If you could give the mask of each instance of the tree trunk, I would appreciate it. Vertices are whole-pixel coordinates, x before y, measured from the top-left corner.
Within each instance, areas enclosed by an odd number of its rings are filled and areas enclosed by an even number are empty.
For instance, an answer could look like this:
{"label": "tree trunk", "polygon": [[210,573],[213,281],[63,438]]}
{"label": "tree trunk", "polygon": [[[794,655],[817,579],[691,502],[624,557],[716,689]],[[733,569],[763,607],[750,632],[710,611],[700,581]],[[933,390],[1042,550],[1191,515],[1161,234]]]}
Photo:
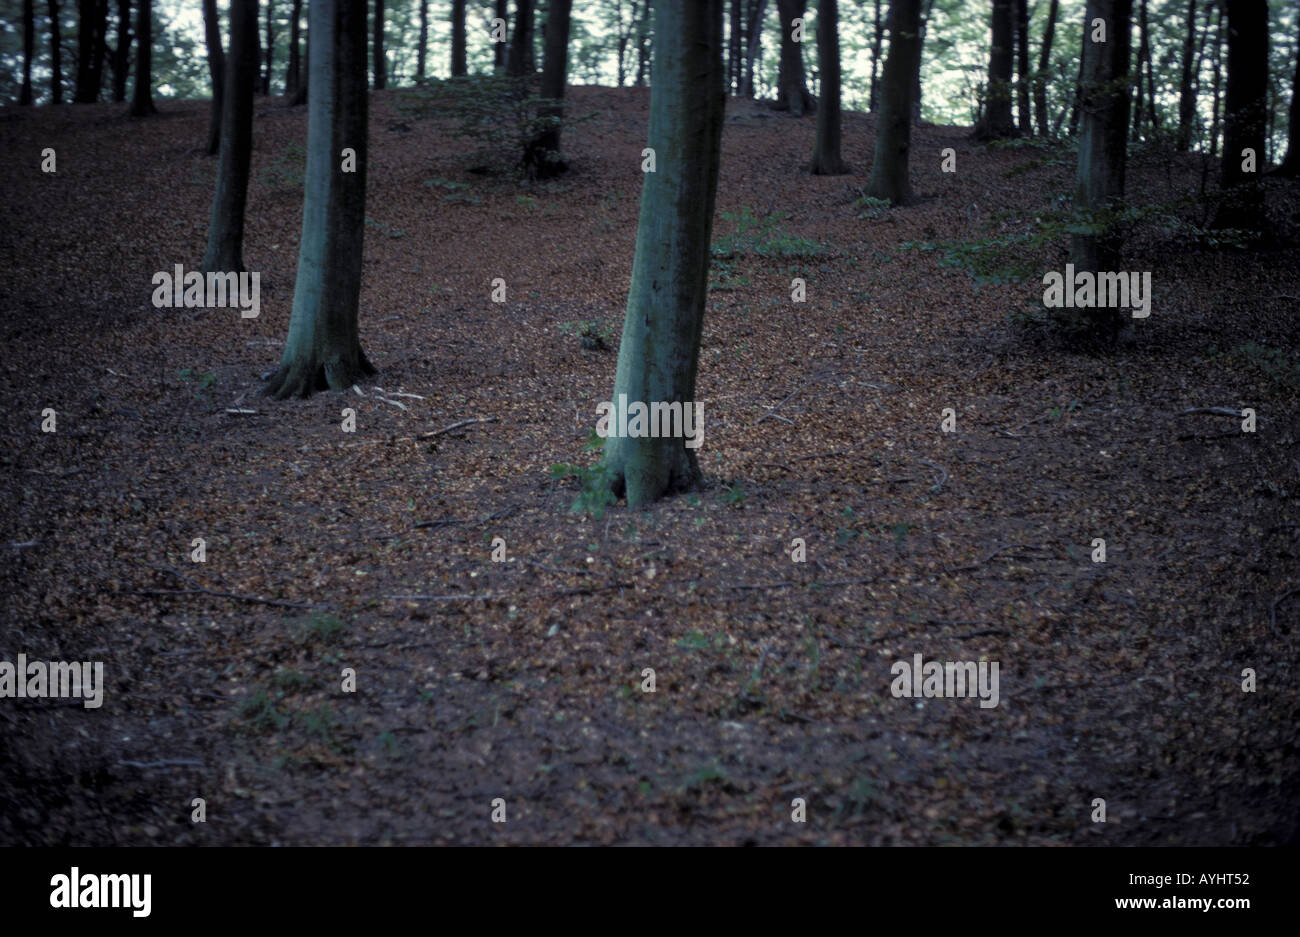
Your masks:
{"label": "tree trunk", "polygon": [[652,52],[651,43],[653,0],[646,0],[638,33],[638,62],[635,82],[637,86],[644,87],[649,79],[652,60]]}
{"label": "tree trunk", "polygon": [[1059,0],[1051,0],[1041,46],[1037,72],[1035,74],[1033,83],[1035,112],[1039,134],[1046,137],[1052,135],[1048,119],[1046,86],[1050,64],[1050,58],[1059,6]]}
{"label": "tree trunk", "polygon": [[793,38],[794,29],[792,22],[797,18],[803,18],[806,11],[807,0],[776,0],[780,25],[780,55],[775,110],[789,111],[795,116],[802,116],[815,110],[815,101],[807,89],[802,54],[802,44]]}
{"label": "tree trunk", "polygon": [[1288,146],[1286,155],[1281,165],[1275,170],[1275,174],[1288,178],[1295,178],[1300,175],[1300,50],[1298,50],[1294,74],[1288,121]]}
{"label": "tree trunk", "polygon": [[[1264,193],[1260,183],[1266,157],[1265,134],[1267,124],[1268,60],[1268,5],[1266,0],[1233,0],[1228,6],[1228,46],[1224,125],[1224,146],[1221,167],[1221,187],[1228,196],[1219,206],[1214,223],[1216,227],[1242,228],[1256,233],[1264,230]],[[1253,172],[1243,169],[1247,149],[1253,151]]]}
{"label": "tree trunk", "polygon": [[1085,29],[1082,36],[1080,53],[1075,85],[1070,114],[1069,127],[1069,136],[1076,136],[1079,125],[1080,101],[1084,75],[1084,51],[1089,42],[1088,29]]}
{"label": "tree trunk", "polygon": [[50,25],[51,65],[51,92],[52,104],[58,105],[63,103],[63,82],[61,64],[61,33],[59,19],[60,12],[58,0],[48,0],[48,14]]}
{"label": "tree trunk", "polygon": [[866,191],[868,196],[888,200],[894,205],[906,204],[912,197],[908,169],[909,161],[911,124],[910,115],[914,73],[919,69],[921,53],[920,26],[920,0],[892,0],[889,15],[889,53],[885,62],[881,88],[881,108],[878,119],[873,162]]}
{"label": "tree trunk", "polygon": [[[648,145],[656,150],[658,171],[644,174],[635,257],[611,402],[678,404],[694,412],[699,354],[708,281],[712,222],[717,186],[724,107],[722,0],[658,0],[654,33],[660,40],[654,56]],[[670,493],[690,489],[702,480],[695,448],[687,448],[687,439],[670,435],[617,436],[618,413],[610,419],[611,434],[606,437],[603,464],[614,496],[626,496],[629,507],[644,505]]]}
{"label": "tree trunk", "polygon": [[130,50],[132,39],[130,24],[130,0],[119,0],[116,33],[116,44],[111,61],[113,74],[112,99],[116,104],[126,101],[126,92],[130,62]]}
{"label": "tree trunk", "polygon": [[727,86],[729,94],[739,94],[743,83],[742,48],[743,42],[744,0],[731,0],[727,67]]}
{"label": "tree trunk", "polygon": [[416,78],[417,82],[423,81],[426,76],[428,33],[428,6],[429,0],[420,0],[419,7],[419,36],[417,50],[417,59]]}
{"label": "tree trunk", "polygon": [[273,0],[266,0],[266,9],[265,32],[266,41],[265,46],[265,69],[261,83],[261,92],[263,96],[269,96],[271,92],[271,85],[273,61],[274,40],[273,23]]}
{"label": "tree trunk", "polygon": [[[288,101],[288,106],[293,107],[305,105],[308,99],[309,82],[308,78],[310,65],[310,43],[309,34],[305,44],[307,48],[303,56],[303,60],[298,87],[295,93]],[[308,14],[308,22],[310,25],[310,8]]]}
{"label": "tree trunk", "polygon": [[211,212],[207,245],[202,266],[203,272],[239,272],[245,270],[242,253],[246,199],[251,160],[253,112],[253,97],[258,81],[258,0],[231,0],[229,9],[230,51],[223,96],[220,160]]}
{"label": "tree trunk", "polygon": [[223,103],[225,88],[225,59],[221,43],[220,24],[216,0],[203,0],[203,11],[208,62],[212,88],[212,97],[207,148],[207,154],[212,155],[218,154],[223,118]]}
{"label": "tree trunk", "polygon": [[821,73],[821,97],[818,108],[815,144],[810,171],[818,175],[840,175],[849,171],[842,158],[841,151],[842,132],[841,119],[841,67],[838,34],[838,19],[837,0],[818,0],[817,34],[819,65]]}
{"label": "tree trunk", "polygon": [[374,0],[373,46],[372,59],[374,90],[382,90],[386,88],[386,60],[384,52],[384,0]]}
{"label": "tree trunk", "polygon": [[924,45],[928,27],[928,22],[933,9],[934,0],[926,0],[926,4],[922,14],[919,29],[918,64],[914,74],[912,92],[910,102],[912,125],[919,125],[921,121],[922,101],[921,70],[921,64],[923,60]]}
{"label": "tree trunk", "polygon": [[1193,81],[1194,58],[1196,50],[1196,0],[1188,0],[1185,35],[1182,54],[1179,101],[1179,127],[1177,139],[1177,150],[1185,152],[1190,149],[1195,121],[1196,99]]}
{"label": "tree trunk", "polygon": [[745,74],[742,96],[754,99],[756,92],[755,74],[756,62],[760,54],[762,28],[767,0],[751,0],[750,12],[746,28]]}
{"label": "tree trunk", "polygon": [[882,51],[882,42],[884,25],[882,18],[882,0],[874,0],[874,29],[872,47],[872,65],[870,86],[869,109],[870,113],[876,113],[878,104],[878,67]]}
{"label": "tree trunk", "polygon": [[130,111],[131,116],[140,117],[156,113],[152,97],[152,76],[151,65],[152,43],[152,0],[139,0],[137,7],[136,33],[137,37],[137,62],[133,98]]}
{"label": "tree trunk", "polygon": [[[1087,0],[1085,16],[1084,49],[1084,75],[1080,90],[1080,110],[1082,115],[1075,205],[1087,224],[1102,226],[1101,232],[1073,235],[1070,259],[1079,272],[1119,271],[1121,241],[1112,213],[1121,206],[1124,198],[1129,99],[1127,87],[1131,39],[1131,0]],[[1115,341],[1122,321],[1120,308],[1094,307],[1076,310],[1090,336]],[[1092,42],[1093,21],[1103,19],[1106,32],[1104,42]],[[1073,290],[1073,282],[1064,287]]]}
{"label": "tree trunk", "polygon": [[1016,0],[1017,91],[1017,111],[1019,132],[1023,136],[1032,136],[1033,132],[1030,111],[1030,82],[1029,17],[1027,0]]}
{"label": "tree trunk", "polygon": [[466,52],[467,48],[466,35],[466,0],[453,0],[452,4],[451,25],[451,73],[453,77],[465,76],[467,72]]}
{"label": "tree trunk", "polygon": [[992,14],[990,58],[984,110],[974,132],[975,138],[983,140],[1010,137],[1016,134],[1011,105],[1011,87],[1013,54],[1013,29],[1012,0],[993,0]]}
{"label": "tree trunk", "polygon": [[1142,138],[1142,127],[1145,114],[1144,103],[1143,73],[1150,53],[1149,36],[1145,14],[1145,0],[1139,0],[1139,33],[1140,37],[1136,68],[1136,80],[1133,84],[1135,99],[1133,110],[1133,126],[1132,137],[1136,140]]}
{"label": "tree trunk", "polygon": [[285,76],[285,96],[292,100],[297,94],[301,81],[301,72],[300,49],[301,42],[300,27],[302,0],[293,0],[291,12],[288,60]]}
{"label": "tree trunk", "polygon": [[533,0],[516,0],[516,13],[507,68],[507,76],[519,78],[530,77],[534,74],[533,47],[534,15]]}
{"label": "tree trunk", "polygon": [[[362,351],[359,340],[358,311],[362,271],[367,155],[367,0],[313,0],[309,4],[308,86],[309,90],[308,144],[302,229],[292,313],[280,366],[267,382],[263,393],[277,399],[308,395],[319,389],[345,390],[375,370]],[[348,148],[356,154],[354,171],[344,171],[343,153]]]}
{"label": "tree trunk", "polygon": [[1222,108],[1221,90],[1222,86],[1222,52],[1223,30],[1223,10],[1221,4],[1213,3],[1216,13],[1214,32],[1215,39],[1214,46],[1212,117],[1211,126],[1210,153],[1211,157],[1217,156],[1218,152],[1220,125],[1220,116]]}
{"label": "tree trunk", "polygon": [[93,60],[98,42],[96,28],[99,10],[99,0],[78,0],[78,52],[76,78],[74,89],[74,103],[95,103],[98,98],[98,87],[93,81]]}
{"label": "tree trunk", "polygon": [[90,83],[93,89],[94,100],[98,101],[103,86],[104,66],[108,47],[106,41],[109,4],[109,0],[95,0],[95,9],[93,49],[92,53]]}
{"label": "tree trunk", "polygon": [[22,80],[19,101],[20,106],[29,106],[34,103],[34,99],[31,79],[31,69],[35,46],[35,23],[34,0],[23,0],[23,57]]}
{"label": "tree trunk", "polygon": [[[494,71],[500,73],[505,69],[507,62],[507,45],[504,40],[493,44],[494,52]],[[509,23],[508,0],[495,0],[495,18],[505,23]]]}
{"label": "tree trunk", "polygon": [[[564,98],[567,76],[567,56],[570,25],[571,0],[550,0],[545,31],[544,63],[540,91],[542,97],[559,101]],[[524,159],[526,169],[534,178],[550,178],[560,174],[567,168],[560,151],[563,106],[541,108],[538,115],[550,123],[529,147]]]}

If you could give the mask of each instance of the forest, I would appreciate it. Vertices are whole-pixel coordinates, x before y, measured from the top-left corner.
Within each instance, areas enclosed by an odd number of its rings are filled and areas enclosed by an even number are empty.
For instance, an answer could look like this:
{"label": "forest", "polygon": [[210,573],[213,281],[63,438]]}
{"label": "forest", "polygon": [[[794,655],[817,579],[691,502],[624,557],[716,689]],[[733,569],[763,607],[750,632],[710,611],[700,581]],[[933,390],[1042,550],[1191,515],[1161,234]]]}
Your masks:
{"label": "forest", "polygon": [[1300,650],[1300,8],[1253,0],[0,0],[1,267],[0,473],[0,844],[30,846],[439,845],[1272,846],[1300,844]]}

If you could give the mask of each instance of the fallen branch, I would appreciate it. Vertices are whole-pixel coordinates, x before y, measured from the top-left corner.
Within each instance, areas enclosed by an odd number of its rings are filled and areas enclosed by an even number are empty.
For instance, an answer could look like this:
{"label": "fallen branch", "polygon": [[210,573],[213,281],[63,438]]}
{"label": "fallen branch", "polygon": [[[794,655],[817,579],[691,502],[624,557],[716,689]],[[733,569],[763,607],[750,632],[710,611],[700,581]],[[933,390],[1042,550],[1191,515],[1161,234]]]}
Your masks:
{"label": "fallen branch", "polygon": [[1214,415],[1225,416],[1240,419],[1243,417],[1240,409],[1234,409],[1227,407],[1207,406],[1205,407],[1194,407],[1183,410],[1172,415],[1176,416],[1193,415],[1199,414],[1202,415]]}
{"label": "fallen branch", "polygon": [[483,423],[488,423],[497,421],[497,416],[490,416],[463,420],[439,430],[420,434],[418,438],[424,439],[431,438],[447,433],[459,428],[471,425]]}
{"label": "fallen branch", "polygon": [[142,762],[127,760],[122,760],[117,763],[120,765],[141,768],[141,769],[175,767],[185,766],[190,767],[204,767],[203,763],[199,761],[190,759],[167,759],[163,760],[150,762]]}
{"label": "fallen branch", "polygon": [[324,607],[316,604],[287,602],[283,600],[270,599],[254,596],[210,590],[201,588],[182,590],[120,590],[117,594],[148,596],[165,596],[206,595],[234,600],[273,606],[308,609]]}

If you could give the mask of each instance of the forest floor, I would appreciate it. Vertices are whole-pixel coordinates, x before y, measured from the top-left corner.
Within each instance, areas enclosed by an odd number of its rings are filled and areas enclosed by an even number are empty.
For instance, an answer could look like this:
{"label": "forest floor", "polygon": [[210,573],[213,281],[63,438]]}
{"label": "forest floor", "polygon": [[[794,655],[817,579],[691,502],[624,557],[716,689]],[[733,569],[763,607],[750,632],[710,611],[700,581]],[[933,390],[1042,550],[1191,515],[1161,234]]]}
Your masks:
{"label": "forest floor", "polygon": [[[728,104],[714,242],[734,249],[717,259],[700,364],[706,488],[638,511],[572,514],[578,484],[550,468],[595,459],[584,447],[610,389],[635,242],[649,91],[573,88],[573,110],[595,115],[566,134],[572,170],[558,182],[523,184],[466,172],[467,144],[401,108],[400,90],[373,96],[361,337],[379,376],[355,391],[276,403],[258,395],[286,334],[296,268],[306,111],[259,102],[244,260],[261,275],[261,313],[152,307],[153,273],[199,266],[217,161],[202,154],[207,103],[163,103],[157,119],[128,121],[119,105],[43,108],[0,115],[0,143],[10,162],[0,206],[3,345],[0,441],[0,659],[103,660],[107,687],[99,710],[68,700],[0,699],[0,842],[52,844],[740,843],[1265,844],[1298,841],[1297,627],[1300,623],[1300,260],[1296,185],[1268,181],[1270,216],[1281,247],[1214,247],[1170,219],[1134,230],[1127,265],[1154,272],[1153,307],[1109,354],[1071,350],[1040,327],[1043,271],[1064,268],[1063,244],[1026,245],[1029,280],[977,280],[919,242],[973,243],[1022,234],[1074,180],[1067,150],[974,145],[963,128],[923,126],[914,133],[915,206],[884,212],[863,198],[874,119],[847,113],[843,145],[854,175],[809,177],[814,124],[735,99]],[[894,698],[892,663],[924,660],[1000,662],[1000,701]],[[1203,159],[1144,149],[1132,157],[1128,188],[1142,204],[1171,201],[1200,186]],[[1192,407],[1254,408],[1256,433],[1231,416],[1182,413]],[[43,147],[56,149],[57,173],[38,172]],[[807,303],[790,301],[794,276],[807,279]],[[942,148],[956,150],[956,173],[940,172]],[[495,277],[507,281],[507,303],[490,301]],[[40,431],[45,407],[57,411],[57,432]],[[206,823],[191,823],[193,798],[205,799]],[[206,562],[190,562],[193,538],[205,539]],[[492,823],[493,799],[505,799],[507,823]],[[344,667],[356,671],[356,693],[341,692]]]}

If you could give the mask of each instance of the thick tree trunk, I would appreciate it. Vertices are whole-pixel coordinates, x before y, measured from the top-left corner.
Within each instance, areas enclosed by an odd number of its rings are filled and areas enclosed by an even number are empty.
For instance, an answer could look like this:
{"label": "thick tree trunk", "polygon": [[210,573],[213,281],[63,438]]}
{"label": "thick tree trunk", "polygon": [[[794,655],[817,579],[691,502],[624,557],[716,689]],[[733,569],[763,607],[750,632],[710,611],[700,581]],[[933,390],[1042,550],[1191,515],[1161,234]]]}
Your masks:
{"label": "thick tree trunk", "polygon": [[[567,55],[572,0],[550,0],[545,32],[544,63],[540,91],[542,97],[557,100],[563,100],[567,78]],[[563,106],[542,108],[538,115],[552,123],[533,141],[525,155],[524,161],[527,172],[537,178],[550,178],[560,174],[567,168],[560,151]]]}
{"label": "thick tree trunk", "polygon": [[795,41],[793,21],[797,18],[803,18],[806,11],[807,0],[777,0],[778,13],[780,24],[780,53],[777,94],[775,108],[783,111],[787,110],[797,117],[813,111],[816,105],[814,99],[807,89],[802,54],[802,42]]}
{"label": "thick tree trunk", "polygon": [[50,25],[51,66],[51,103],[56,105],[63,104],[63,81],[61,63],[61,34],[59,18],[60,12],[58,0],[48,0],[48,14]]}
{"label": "thick tree trunk", "polygon": [[1038,64],[1033,83],[1035,112],[1038,131],[1042,136],[1051,136],[1053,130],[1049,127],[1046,90],[1051,53],[1059,4],[1059,0],[1051,0],[1048,12],[1048,18],[1045,26]]}
{"label": "thick tree trunk", "polygon": [[1288,120],[1288,146],[1286,155],[1282,163],[1274,172],[1278,175],[1289,178],[1300,176],[1300,52],[1297,53]]}
{"label": "thick tree trunk", "polygon": [[451,16],[451,73],[453,77],[465,76],[467,72],[466,11],[466,0],[453,0]]}
{"label": "thick tree trunk", "polygon": [[[694,412],[699,353],[707,292],[712,222],[716,196],[724,106],[722,0],[658,0],[654,33],[660,40],[654,56],[648,145],[657,152],[657,172],[644,174],[636,251],[611,402],[678,404]],[[696,450],[685,445],[689,440],[669,435],[617,436],[613,432],[606,438],[603,463],[613,493],[637,508],[667,494],[696,486],[702,480]],[[611,431],[619,424],[617,412],[610,420]]]}
{"label": "thick tree trunk", "polygon": [[841,69],[839,45],[837,0],[818,0],[817,36],[819,63],[821,74],[821,98],[818,106],[815,145],[810,169],[813,174],[824,175],[844,174],[849,171],[841,156],[842,127],[841,122]]}
{"label": "thick tree trunk", "polygon": [[291,9],[288,60],[285,76],[285,95],[291,100],[295,97],[302,81],[301,64],[300,58],[301,35],[300,30],[302,9],[302,0],[293,0]]}
{"label": "thick tree trunk", "polygon": [[[1101,225],[1100,232],[1073,235],[1070,258],[1078,272],[1119,271],[1121,239],[1112,214],[1124,202],[1129,99],[1126,82],[1129,73],[1131,0],[1087,0],[1085,15],[1083,81],[1080,87],[1080,109],[1082,117],[1075,203],[1088,225]],[[1077,310],[1091,336],[1115,341],[1123,318],[1121,309],[1096,307]],[[1093,21],[1099,18],[1105,22],[1105,42],[1092,42]]]}
{"label": "thick tree trunk", "polygon": [[118,0],[118,16],[116,30],[116,45],[111,59],[113,75],[112,90],[112,100],[117,103],[126,101],[126,92],[130,62],[130,50],[132,39],[130,24],[130,0]]}
{"label": "thick tree trunk", "polygon": [[[507,44],[504,40],[493,44],[494,54],[494,71],[500,73],[505,70],[507,62]],[[495,0],[495,19],[499,19],[504,23],[509,24],[508,0]]]}
{"label": "thick tree trunk", "polygon": [[268,97],[271,92],[274,45],[273,18],[273,0],[266,0],[265,39],[265,68],[261,83],[261,94]]}
{"label": "thick tree trunk", "polygon": [[242,254],[246,200],[251,161],[254,90],[258,82],[258,0],[230,0],[230,51],[223,100],[220,160],[210,219],[207,245],[202,266],[204,272],[239,272],[245,270]]}
{"label": "thick tree trunk", "polygon": [[29,106],[34,103],[34,99],[31,79],[31,71],[35,45],[35,23],[34,0],[23,0],[23,57],[22,82],[19,99],[19,106]]}
{"label": "thick tree trunk", "polygon": [[508,76],[518,78],[531,77],[535,71],[533,52],[534,13],[533,0],[516,0],[516,16],[512,35],[507,70]]}
{"label": "thick tree trunk", "polygon": [[746,40],[744,82],[741,95],[753,99],[756,93],[755,73],[757,60],[760,56],[762,27],[767,0],[750,0],[750,5],[745,34]]}
{"label": "thick tree trunk", "polygon": [[[1228,5],[1228,46],[1221,187],[1228,196],[1219,206],[1214,223],[1216,227],[1230,227],[1262,232],[1265,224],[1263,187],[1259,184],[1266,157],[1265,136],[1267,123],[1268,61],[1268,5],[1266,0],[1232,0]],[[1243,165],[1248,159],[1248,150],[1253,153],[1253,167],[1248,171]]]}
{"label": "thick tree trunk", "polygon": [[878,104],[878,67],[882,51],[882,44],[884,25],[882,18],[882,0],[874,0],[874,28],[872,44],[872,59],[869,104],[869,112],[876,113]]}
{"label": "thick tree trunk", "polygon": [[[309,87],[308,145],[302,230],[291,320],[281,362],[263,390],[266,395],[280,399],[326,389],[344,390],[376,371],[363,354],[359,340],[358,311],[361,282],[367,159],[367,0],[310,0],[309,11],[308,83]],[[345,148],[355,154],[355,167],[343,164]]]}
{"label": "thick tree trunk", "polygon": [[974,132],[975,138],[983,140],[1010,137],[1016,134],[1011,105],[1012,91],[1011,85],[1013,54],[1013,0],[993,0],[992,10],[990,59],[984,109]]}
{"label": "thick tree trunk", "polygon": [[869,197],[889,200],[892,205],[906,204],[912,197],[909,175],[911,93],[913,89],[913,75],[919,69],[921,52],[919,29],[921,0],[892,0],[889,15],[889,49],[881,85],[881,107],[878,119],[873,163],[866,191]]}
{"label": "thick tree trunk", "polygon": [[137,10],[136,34],[137,38],[137,62],[133,98],[130,111],[131,116],[140,117],[156,113],[152,97],[152,74],[151,67],[152,45],[152,0],[139,0]]}
{"label": "thick tree trunk", "polygon": [[225,59],[221,42],[220,24],[216,0],[202,0],[209,71],[212,84],[212,97],[207,148],[207,154],[212,155],[218,154],[223,118],[223,104],[225,89]]}
{"label": "thick tree trunk", "polygon": [[382,90],[386,88],[386,60],[384,52],[384,0],[374,0],[373,44],[372,59],[374,90]]}
{"label": "thick tree trunk", "polygon": [[1016,36],[1017,58],[1017,106],[1018,128],[1021,136],[1032,136],[1033,132],[1030,111],[1030,84],[1029,17],[1027,0],[1016,0]]}

